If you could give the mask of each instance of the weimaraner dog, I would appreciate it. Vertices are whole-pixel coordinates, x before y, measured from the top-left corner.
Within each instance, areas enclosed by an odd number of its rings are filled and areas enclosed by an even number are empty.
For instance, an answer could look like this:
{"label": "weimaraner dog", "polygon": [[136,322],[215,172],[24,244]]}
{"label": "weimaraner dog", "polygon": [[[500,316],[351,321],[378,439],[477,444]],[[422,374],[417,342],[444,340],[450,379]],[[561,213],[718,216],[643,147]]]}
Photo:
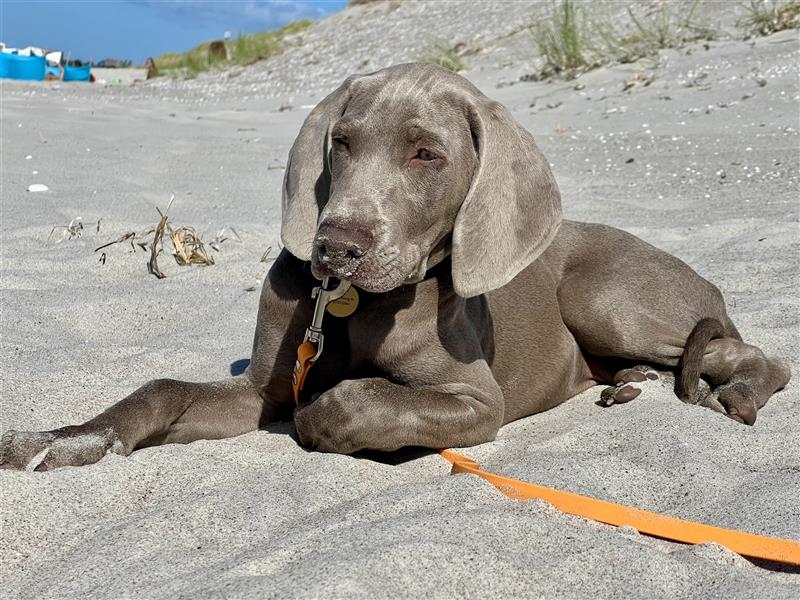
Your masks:
{"label": "weimaraner dog", "polygon": [[[145,446],[232,437],[293,416],[300,444],[326,452],[351,453],[364,449],[390,451],[408,446],[435,448],[469,446],[492,440],[503,424],[551,408],[598,383],[610,385],[600,402],[608,405],[632,400],[655,373],[638,365],[677,371],[679,397],[695,404],[701,376],[713,389],[706,404],[745,424],[754,424],[758,409],[791,378],[787,366],[743,342],[726,311],[721,292],[683,262],[622,231],[607,226],[561,220],[560,193],[548,164],[530,136],[502,105],[489,99],[465,79],[432,65],[407,64],[348,79],[310,112],[290,152],[283,189],[282,249],[263,286],[251,362],[244,375],[217,383],[190,383],[165,379],[153,380],[88,422],[47,432],[7,432],[2,439],[0,461],[5,467],[43,470],[96,462],[108,452],[126,455]],[[295,407],[290,380],[298,349],[316,306],[310,294],[323,276],[351,282],[361,299],[350,317],[326,317],[324,351],[309,372],[300,406]]]}

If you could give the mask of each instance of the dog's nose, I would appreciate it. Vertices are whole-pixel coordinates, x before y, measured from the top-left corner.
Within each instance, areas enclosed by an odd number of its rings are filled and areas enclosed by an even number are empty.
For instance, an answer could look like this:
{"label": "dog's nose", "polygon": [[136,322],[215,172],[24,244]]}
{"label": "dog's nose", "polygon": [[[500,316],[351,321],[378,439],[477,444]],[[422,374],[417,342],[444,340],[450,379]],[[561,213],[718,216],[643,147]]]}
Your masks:
{"label": "dog's nose", "polygon": [[373,243],[373,235],[363,229],[355,228],[344,228],[334,225],[323,224],[317,232],[316,241],[319,260],[330,268],[342,272],[353,271]]}

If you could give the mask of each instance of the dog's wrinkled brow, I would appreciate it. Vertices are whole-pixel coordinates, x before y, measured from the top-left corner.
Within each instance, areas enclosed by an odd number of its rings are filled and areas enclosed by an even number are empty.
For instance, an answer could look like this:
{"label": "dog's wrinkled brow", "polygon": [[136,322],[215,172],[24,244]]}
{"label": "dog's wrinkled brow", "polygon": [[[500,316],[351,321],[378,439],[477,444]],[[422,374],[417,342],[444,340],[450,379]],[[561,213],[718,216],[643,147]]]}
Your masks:
{"label": "dog's wrinkled brow", "polygon": [[[397,126],[398,132],[398,138],[412,144],[421,143],[442,149],[447,147],[447,141],[445,137],[438,132],[433,130],[427,125],[422,124],[419,119],[415,118],[401,123]],[[335,137],[340,136],[353,137],[357,135],[366,125],[362,119],[347,116],[339,119],[331,129],[331,136]],[[388,124],[387,129],[392,128]]]}
{"label": "dog's wrinkled brow", "polygon": [[406,139],[412,143],[417,143],[421,142],[435,145],[441,147],[446,147],[447,143],[445,139],[435,131],[423,126],[416,121],[404,123],[403,127],[406,131]]}
{"label": "dog's wrinkled brow", "polygon": [[334,124],[331,130],[331,136],[337,136],[341,135],[346,136],[351,135],[363,127],[363,123],[356,119],[351,117],[343,117]]}

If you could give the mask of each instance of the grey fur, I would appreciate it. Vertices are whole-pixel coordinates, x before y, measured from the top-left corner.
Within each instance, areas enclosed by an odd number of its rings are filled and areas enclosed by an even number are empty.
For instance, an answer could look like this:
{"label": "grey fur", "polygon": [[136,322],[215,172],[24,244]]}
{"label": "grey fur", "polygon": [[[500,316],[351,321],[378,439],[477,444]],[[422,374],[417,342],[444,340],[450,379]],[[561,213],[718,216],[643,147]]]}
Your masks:
{"label": "grey fur", "polygon": [[[352,77],[311,111],[290,153],[283,199],[282,238],[286,247],[274,264],[263,287],[251,363],[244,375],[225,382],[204,384],[154,380],[83,425],[43,433],[7,432],[0,445],[0,463],[7,468],[23,468],[41,454],[43,469],[94,462],[109,451],[126,454],[144,446],[234,436],[293,416],[301,443],[323,451],[349,453],[364,449],[391,450],[413,445],[433,448],[472,445],[491,440],[503,424],[550,408],[598,383],[613,383],[617,372],[640,362],[674,370],[698,321],[715,318],[727,332],[735,332],[719,290],[681,261],[618,229],[560,220],[560,197],[551,170],[529,135],[502,106],[491,101],[461,77],[431,65],[401,65],[361,77]],[[759,408],[790,379],[789,369],[731,334],[708,342],[699,371],[718,390],[720,403],[732,418],[751,424]],[[289,381],[296,350],[312,314],[313,275],[347,277],[361,292],[360,308],[347,319],[327,318],[325,352],[308,376],[305,401],[295,411]]]}

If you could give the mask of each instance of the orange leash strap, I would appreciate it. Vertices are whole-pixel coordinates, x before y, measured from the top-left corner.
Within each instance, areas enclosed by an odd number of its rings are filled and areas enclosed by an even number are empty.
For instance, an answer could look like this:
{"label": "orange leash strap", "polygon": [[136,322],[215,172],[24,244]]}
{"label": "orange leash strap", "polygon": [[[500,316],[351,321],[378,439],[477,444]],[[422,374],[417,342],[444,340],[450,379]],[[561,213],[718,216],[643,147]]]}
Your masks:
{"label": "orange leash strap", "polygon": [[453,465],[451,474],[464,473],[476,475],[488,481],[506,496],[516,500],[539,499],[547,501],[563,512],[616,526],[629,525],[643,533],[668,540],[692,544],[715,542],[741,555],[794,565],[800,565],[800,542],[726,529],[684,520],[529,483],[504,477],[481,469],[479,464],[467,457],[448,449],[439,450],[440,455]]}
{"label": "orange leash strap", "polygon": [[297,358],[292,373],[292,386],[295,403],[295,405],[299,405],[300,397],[306,378],[317,354],[317,344],[309,340],[305,340],[298,348],[297,353]]}

